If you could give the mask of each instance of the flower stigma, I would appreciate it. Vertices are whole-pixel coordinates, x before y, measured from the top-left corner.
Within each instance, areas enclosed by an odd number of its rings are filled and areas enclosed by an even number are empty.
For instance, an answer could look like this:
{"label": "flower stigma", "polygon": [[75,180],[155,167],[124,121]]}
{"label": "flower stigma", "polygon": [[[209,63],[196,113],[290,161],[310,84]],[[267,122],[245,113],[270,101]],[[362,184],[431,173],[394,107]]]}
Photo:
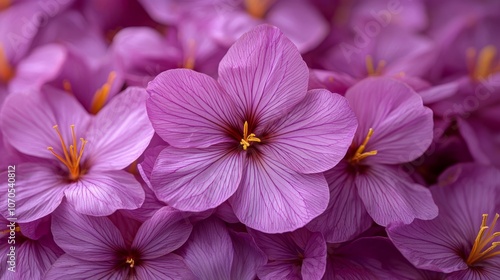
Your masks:
{"label": "flower stigma", "polygon": [[251,144],[251,142],[260,142],[262,141],[258,138],[256,136],[254,133],[248,134],[248,122],[246,121],[245,120],[243,132],[243,137],[240,142],[243,148],[243,150],[247,150],[247,149]]}
{"label": "flower stigma", "polygon": [[[14,76],[14,71],[7,58],[4,49],[2,45],[0,43],[0,82],[6,83],[10,81]],[[0,11],[2,3],[1,0],[0,1]]]}
{"label": "flower stigma", "polygon": [[91,106],[90,113],[95,114],[96,114],[101,110],[105,103],[108,97],[111,88],[116,77],[116,75],[115,71],[111,71],[105,84],[99,89],[95,92],[93,100]]}
{"label": "flower stigma", "polygon": [[494,232],[496,224],[500,216],[497,212],[490,226],[486,225],[488,217],[488,214],[482,214],[482,222],[479,230],[470,253],[466,261],[467,265],[472,265],[480,261],[491,258],[496,256],[500,256],[500,250],[498,250],[500,243],[500,241],[493,241],[500,236],[500,232]]}
{"label": "flower stigma", "polygon": [[262,19],[265,15],[271,4],[272,4],[273,0],[245,0],[245,6],[248,13],[255,18],[257,18]]}
{"label": "flower stigma", "polygon": [[496,47],[489,45],[483,48],[482,48],[478,56],[475,48],[468,48],[466,54],[467,58],[467,62],[471,77],[477,81],[482,80],[487,78],[491,75],[495,73],[500,72],[500,61],[494,62],[497,52]]}
{"label": "flower stigma", "polygon": [[365,60],[366,64],[367,72],[369,76],[378,76],[382,74],[382,70],[383,71],[387,61],[383,60],[378,61],[377,66],[375,69],[373,59],[371,55],[367,55]]}
{"label": "flower stigma", "polygon": [[133,268],[135,264],[135,262],[133,258],[131,257],[127,257],[126,262],[127,264],[131,264],[129,265],[131,269],[132,268]]}
{"label": "flower stigma", "polygon": [[0,11],[4,10],[10,7],[12,3],[12,0],[0,0]]}
{"label": "flower stigma", "polygon": [[71,142],[68,148],[58,128],[58,125],[54,125],[53,127],[57,134],[61,143],[64,155],[64,157],[58,154],[54,151],[53,147],[46,148],[60,161],[68,168],[69,174],[69,179],[74,181],[78,179],[83,173],[80,167],[80,163],[84,150],[87,140],[80,138],[81,144],[79,151],[77,148],[77,143],[75,131],[75,125],[71,125],[72,144]]}
{"label": "flower stigma", "polygon": [[364,140],[362,144],[358,147],[354,154],[349,161],[349,162],[353,164],[357,164],[362,160],[370,156],[378,155],[377,154],[377,150],[370,151],[368,152],[364,152],[365,149],[368,142],[372,136],[374,131],[373,128],[370,128],[367,135]]}

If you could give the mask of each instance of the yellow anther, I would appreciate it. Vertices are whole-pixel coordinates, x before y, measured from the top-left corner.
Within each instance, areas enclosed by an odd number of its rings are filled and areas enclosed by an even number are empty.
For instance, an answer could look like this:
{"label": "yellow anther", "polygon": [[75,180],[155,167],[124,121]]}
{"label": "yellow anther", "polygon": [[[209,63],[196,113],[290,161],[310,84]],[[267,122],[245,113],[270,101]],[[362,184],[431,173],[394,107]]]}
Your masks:
{"label": "yellow anther", "polygon": [[75,131],[75,125],[70,125],[71,129],[72,141],[68,147],[63,138],[59,130],[57,125],[52,126],[58,135],[63,151],[64,156],[59,155],[54,151],[53,147],[46,148],[60,161],[68,168],[69,174],[69,179],[74,180],[78,179],[81,174],[80,162],[84,151],[85,146],[87,142],[84,138],[80,138],[81,144],[79,151],[77,148],[77,143]]}
{"label": "yellow anther", "polygon": [[500,256],[500,239],[497,237],[500,237],[500,232],[495,232],[495,227],[500,215],[497,212],[490,226],[487,225],[488,214],[482,214],[482,222],[479,230],[470,253],[466,261],[467,265],[472,265],[480,261],[486,260],[496,256]]}
{"label": "yellow anther", "polygon": [[133,258],[129,257],[127,257],[126,262],[128,264],[130,264],[130,268],[133,268],[135,264],[135,262]]}
{"label": "yellow anther", "polygon": [[368,142],[372,136],[374,131],[373,128],[370,128],[367,135],[364,140],[362,144],[359,146],[350,160],[351,163],[356,164],[367,157],[377,155],[377,150],[370,151],[368,152],[364,152],[365,149]]}
{"label": "yellow anther", "polygon": [[258,138],[256,136],[254,133],[248,134],[248,122],[246,121],[245,120],[243,132],[243,137],[240,142],[243,148],[243,150],[247,150],[247,149],[251,144],[251,142],[260,142],[262,141]]}

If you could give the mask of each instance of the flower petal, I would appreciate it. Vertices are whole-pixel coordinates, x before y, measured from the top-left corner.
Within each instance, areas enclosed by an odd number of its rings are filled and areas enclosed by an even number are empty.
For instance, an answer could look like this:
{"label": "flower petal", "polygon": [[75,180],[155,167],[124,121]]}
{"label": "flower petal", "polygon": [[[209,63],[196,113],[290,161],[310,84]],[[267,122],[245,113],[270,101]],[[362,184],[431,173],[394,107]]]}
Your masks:
{"label": "flower petal", "polygon": [[390,223],[397,222],[401,222],[407,224],[411,223],[415,218],[423,220],[427,220],[434,219],[438,213],[438,209],[434,202],[430,191],[425,187],[414,183],[404,174],[402,170],[397,171],[397,167],[393,167],[381,165],[371,166],[363,173],[359,174],[356,178],[357,189],[360,197],[363,201],[367,211],[378,225],[386,226]]}
{"label": "flower petal", "polygon": [[203,148],[219,143],[227,142],[233,140],[228,135],[228,128],[243,126],[244,120],[237,119],[231,99],[213,78],[207,75],[184,69],[176,69],[163,72],[147,85],[150,96],[147,102],[147,110],[152,123],[156,131],[166,142],[175,147],[182,148]]}
{"label": "flower petal", "polygon": [[153,259],[147,260],[141,263],[141,265],[136,268],[137,279],[147,279],[182,280],[197,280],[196,276],[190,271],[183,259],[183,258],[175,254],[170,254]]}
{"label": "flower petal", "polygon": [[17,258],[18,261],[16,271],[17,275],[22,275],[26,279],[42,279],[42,277],[63,252],[54,244],[47,244],[47,242],[42,242],[29,240],[25,240],[16,250]]}
{"label": "flower petal", "polygon": [[310,222],[307,226],[311,231],[318,231],[322,233],[327,241],[331,243],[338,243],[347,241],[352,239],[366,230],[372,225],[372,220],[366,211],[363,201],[359,197],[355,182],[355,176],[350,174],[349,166],[344,160],[331,170],[325,172],[325,176],[328,182],[330,190],[330,198],[328,207],[325,212]]}
{"label": "flower petal", "polygon": [[365,151],[378,150],[378,155],[363,159],[363,164],[381,163],[386,164],[396,164],[409,162],[419,157],[427,150],[433,139],[433,126],[432,111],[428,108],[423,106],[421,97],[407,85],[394,79],[381,77],[383,78],[369,78],[362,81],[352,87],[347,91],[346,96],[359,122],[358,129],[353,142],[358,146],[364,141],[370,128],[374,130],[373,135],[366,146]]}
{"label": "flower petal", "polygon": [[201,222],[196,225],[189,240],[184,247],[183,252],[184,258],[187,265],[196,276],[200,279],[210,280],[231,279],[231,272],[234,255],[231,238],[224,224],[218,219],[212,218]]}
{"label": "flower petal", "polygon": [[301,268],[299,265],[289,262],[271,262],[261,267],[258,271],[258,275],[259,279],[263,280],[286,279],[302,279]]}
{"label": "flower petal", "polygon": [[262,145],[262,152],[271,156],[294,171],[302,173],[316,173],[323,172],[335,166],[345,155],[352,142],[357,126],[357,121],[345,98],[339,95],[331,93],[325,90],[310,90],[304,100],[299,104],[286,116],[272,124],[265,130],[270,132],[265,141],[267,145]]}
{"label": "flower petal", "polygon": [[302,279],[307,280],[321,279],[325,273],[327,257],[327,245],[325,240],[321,233],[312,233],[304,249],[304,254],[305,258],[303,261],[301,271]]}
{"label": "flower petal", "polygon": [[160,153],[152,173],[151,183],[156,194],[159,199],[178,209],[185,211],[193,211],[197,212],[216,207],[229,198],[236,190],[241,179],[241,174],[243,167],[243,154],[233,148],[222,145],[215,145],[210,147],[202,149],[179,149],[171,146],[166,148]]}
{"label": "flower petal", "polygon": [[231,238],[233,242],[234,256],[231,274],[231,279],[248,280],[254,280],[256,276],[257,270],[262,266],[266,264],[267,260],[267,256],[258,248],[253,239],[249,234],[240,232],[234,232],[230,231]]}
{"label": "flower petal", "polygon": [[75,132],[78,137],[83,137],[82,132],[86,130],[90,121],[90,117],[86,111],[75,98],[66,93],[55,90],[51,90],[43,93],[25,91],[14,94],[9,94],[5,100],[0,117],[0,124],[3,132],[4,140],[21,152],[30,155],[50,159],[56,159],[52,153],[46,147],[53,147],[55,152],[60,155],[63,155],[62,147],[58,135],[53,128],[54,125],[59,125],[59,130],[67,144],[72,142],[70,125],[75,125]]}
{"label": "flower petal", "polygon": [[116,257],[116,251],[125,248],[125,244],[122,236],[120,232],[108,218],[104,217],[94,217],[81,214],[73,210],[68,204],[64,203],[53,215],[52,224],[52,232],[56,243],[68,254],[80,260],[80,263],[85,260],[99,260],[99,261],[92,261],[97,264],[108,261],[114,261]]}
{"label": "flower petal", "polygon": [[145,221],[139,229],[133,242],[132,247],[140,250],[142,259],[148,260],[161,257],[177,249],[186,242],[192,230],[192,226],[188,219],[188,215],[169,207],[164,207],[156,212],[151,219]]}
{"label": "flower petal", "polygon": [[[67,186],[63,178],[58,175],[58,171],[49,165],[26,163],[17,165],[16,164],[15,198],[14,214],[6,207],[2,207],[2,215],[7,218],[17,217],[17,222],[30,222],[46,216],[53,212],[60,204],[64,196],[64,192]],[[2,200],[8,202],[9,198],[9,193],[8,180],[4,180],[0,185],[2,189]],[[7,172],[0,173],[3,178],[8,178]]]}
{"label": "flower petal", "polygon": [[69,279],[79,280],[90,279],[127,279],[128,270],[115,270],[114,267],[116,263],[112,261],[105,261],[101,260],[97,261],[94,259],[84,260],[65,254],[58,259],[44,277],[44,279],[64,280]]}
{"label": "flower petal", "polygon": [[119,209],[135,209],[141,206],[144,201],[145,195],[142,187],[132,174],[121,170],[116,171],[98,172],[93,172],[85,175],[76,182],[72,183],[65,192],[68,203],[78,212],[84,214],[94,216],[107,216]]}
{"label": "flower petal", "polygon": [[328,204],[328,186],[323,174],[301,174],[294,171],[264,154],[259,154],[260,157],[249,158],[246,165],[240,186],[236,192],[229,200],[236,215],[243,224],[266,233],[276,233],[294,230],[303,226],[323,212]]}
{"label": "flower petal", "polygon": [[86,136],[88,142],[85,152],[86,158],[91,161],[92,168],[101,171],[122,169],[126,167],[139,157],[148,145],[154,133],[154,131],[146,113],[145,103],[148,95],[144,89],[133,87],[129,87],[125,91],[114,98],[98,113]]}
{"label": "flower petal", "polygon": [[303,99],[307,91],[309,73],[306,65],[296,47],[289,39],[284,36],[278,28],[267,25],[260,25],[242,36],[233,44],[219,64],[219,82],[228,93],[249,122],[258,122],[262,124],[275,119],[285,114]]}

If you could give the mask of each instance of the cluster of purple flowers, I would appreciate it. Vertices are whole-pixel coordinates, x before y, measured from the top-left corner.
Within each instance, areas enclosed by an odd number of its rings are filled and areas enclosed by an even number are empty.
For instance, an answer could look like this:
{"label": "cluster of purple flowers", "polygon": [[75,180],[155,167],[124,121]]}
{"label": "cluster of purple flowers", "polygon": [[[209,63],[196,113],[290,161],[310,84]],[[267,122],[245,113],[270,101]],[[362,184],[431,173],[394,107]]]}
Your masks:
{"label": "cluster of purple flowers", "polygon": [[203,280],[308,279],[500,279],[500,1],[492,0],[137,0],[0,0],[0,279],[198,279]]}

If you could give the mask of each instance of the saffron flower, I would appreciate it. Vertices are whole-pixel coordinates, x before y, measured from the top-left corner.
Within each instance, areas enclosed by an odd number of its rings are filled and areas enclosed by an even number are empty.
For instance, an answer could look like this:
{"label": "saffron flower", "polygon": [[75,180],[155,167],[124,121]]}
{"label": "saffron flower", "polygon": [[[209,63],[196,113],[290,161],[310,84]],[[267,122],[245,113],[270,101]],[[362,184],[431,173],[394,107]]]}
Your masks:
{"label": "saffron flower", "polygon": [[[140,184],[133,175],[123,170],[142,154],[153,135],[153,130],[146,113],[145,102],[147,95],[144,89],[129,88],[114,99],[95,116],[89,114],[74,97],[67,93],[54,90],[41,93],[35,92],[25,92],[9,95],[5,101],[0,117],[0,124],[4,134],[4,140],[20,152],[35,157],[34,161],[17,164],[16,191],[16,214],[19,222],[30,222],[48,215],[54,211],[65,197],[69,204],[81,213],[100,216],[109,215],[118,209],[136,209],[144,202],[144,192]],[[1,183],[3,196],[7,200],[7,180]],[[2,206],[2,214],[7,217],[7,208]],[[5,172],[1,176],[7,176]]]}
{"label": "saffron flower", "polygon": [[227,279],[252,280],[256,279],[256,274],[260,267],[266,263],[266,256],[256,245],[252,237],[247,233],[235,231],[226,227],[224,223],[215,217],[213,217],[198,223],[193,230],[192,235],[180,251],[187,265],[198,279],[211,280]]}
{"label": "saffron flower", "polygon": [[432,111],[423,106],[421,97],[404,83],[388,77],[367,78],[348,90],[346,97],[358,118],[359,125],[351,147],[346,156],[337,166],[325,173],[330,187],[330,199],[328,209],[308,225],[309,229],[322,232],[328,242],[343,242],[349,240],[369,228],[373,219],[377,224],[385,226],[393,222],[411,223],[415,218],[426,220],[436,218],[438,210],[428,189],[415,183],[398,165],[414,160],[423,154],[431,143],[433,136],[433,128]]}
{"label": "saffron flower", "polygon": [[206,75],[183,69],[170,70],[161,74],[150,83],[147,89],[150,94],[147,104],[148,113],[156,131],[170,146],[161,151],[152,171],[150,182],[157,197],[175,208],[185,211],[202,211],[216,207],[228,199],[238,219],[251,228],[270,233],[290,231],[301,227],[324,211],[328,203],[328,186],[322,172],[334,167],[346,153],[357,125],[354,115],[343,97],[324,90],[307,91],[308,70],[296,47],[275,27],[262,25],[242,36],[230,49],[219,65],[219,77],[217,81]]}
{"label": "saffron flower", "polygon": [[161,209],[139,227],[131,243],[127,242],[125,234],[107,217],[93,217],[80,214],[63,204],[53,216],[52,232],[54,233],[54,240],[66,253],[59,258],[45,276],[46,279],[173,279],[195,279],[180,256],[172,252],[180,247],[188,238],[192,229],[192,225],[184,219],[184,214],[167,207]]}
{"label": "saffron flower", "polygon": [[409,261],[418,268],[447,273],[447,279],[500,279],[500,223],[498,223],[500,206],[500,171],[494,168],[471,163],[467,164],[460,164],[450,168],[442,174],[437,185],[430,188],[440,212],[437,218],[428,221],[416,220],[412,224],[406,225],[395,223],[388,226],[387,231],[388,235],[394,244]]}

